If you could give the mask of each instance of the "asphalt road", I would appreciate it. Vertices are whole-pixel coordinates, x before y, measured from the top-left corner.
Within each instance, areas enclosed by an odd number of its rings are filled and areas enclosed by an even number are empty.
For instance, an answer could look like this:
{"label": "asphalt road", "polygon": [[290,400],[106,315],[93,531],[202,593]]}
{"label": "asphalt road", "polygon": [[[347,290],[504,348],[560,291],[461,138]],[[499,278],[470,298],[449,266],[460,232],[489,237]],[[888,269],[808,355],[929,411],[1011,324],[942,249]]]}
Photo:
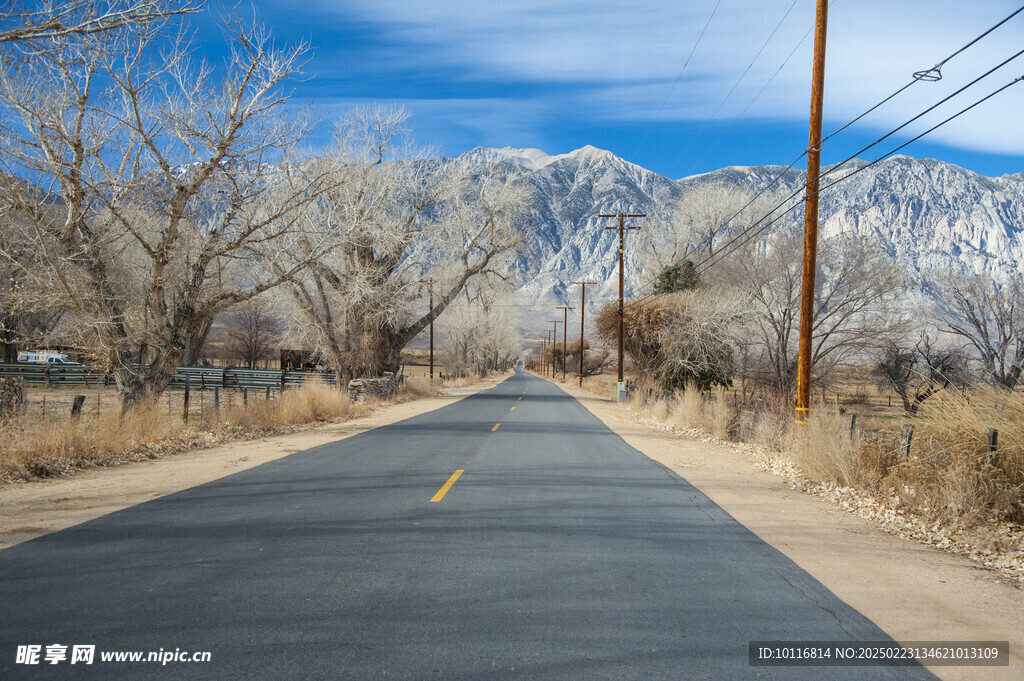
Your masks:
{"label": "asphalt road", "polygon": [[[646,679],[934,679],[921,667],[750,667],[749,640],[881,640],[886,635],[781,554],[758,539],[681,478],[635,451],[559,388],[520,372],[498,386],[434,412],[301,453],[0,551],[0,679]],[[101,651],[210,651],[210,662],[100,662]],[[94,664],[44,661],[49,645],[96,645]],[[40,665],[18,664],[17,646],[41,645]]]}

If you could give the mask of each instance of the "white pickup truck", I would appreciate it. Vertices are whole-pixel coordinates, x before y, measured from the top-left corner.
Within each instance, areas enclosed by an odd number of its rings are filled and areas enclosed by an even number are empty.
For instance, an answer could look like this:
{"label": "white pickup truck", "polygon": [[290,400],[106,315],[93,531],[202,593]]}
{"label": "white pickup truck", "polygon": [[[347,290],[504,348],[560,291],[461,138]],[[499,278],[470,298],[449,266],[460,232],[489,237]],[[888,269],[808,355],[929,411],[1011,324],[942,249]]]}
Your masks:
{"label": "white pickup truck", "polygon": [[78,362],[71,361],[66,354],[50,352],[20,352],[18,355],[18,362],[42,364],[48,364],[68,366],[81,366]]}

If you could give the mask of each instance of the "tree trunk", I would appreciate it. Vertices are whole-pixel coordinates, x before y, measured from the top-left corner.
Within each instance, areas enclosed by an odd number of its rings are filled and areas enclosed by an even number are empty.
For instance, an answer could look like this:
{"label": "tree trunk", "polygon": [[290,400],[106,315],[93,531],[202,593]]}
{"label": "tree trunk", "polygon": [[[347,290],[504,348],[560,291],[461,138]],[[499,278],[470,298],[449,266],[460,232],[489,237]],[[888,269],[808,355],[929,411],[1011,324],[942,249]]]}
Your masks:
{"label": "tree trunk", "polygon": [[18,346],[15,339],[14,330],[15,321],[13,317],[9,316],[4,318],[0,324],[3,329],[3,343],[4,347],[3,360],[6,363],[13,363],[17,362]]}
{"label": "tree trunk", "polygon": [[[159,398],[166,389],[176,370],[183,351],[179,348],[164,352],[160,352],[150,365],[147,371],[144,365],[140,360],[138,372],[124,366],[115,371],[115,377],[122,400],[122,416],[126,415],[129,411],[138,407],[143,401],[153,398]],[[142,360],[143,352],[139,354]]]}
{"label": "tree trunk", "polygon": [[202,322],[198,331],[190,335],[186,342],[182,360],[183,366],[196,366],[199,361],[203,347],[207,338],[212,325],[212,320]]}
{"label": "tree trunk", "polygon": [[401,354],[404,344],[402,336],[389,328],[382,330],[378,337],[374,350],[374,361],[373,374],[379,376],[386,372],[398,373],[401,362]]}

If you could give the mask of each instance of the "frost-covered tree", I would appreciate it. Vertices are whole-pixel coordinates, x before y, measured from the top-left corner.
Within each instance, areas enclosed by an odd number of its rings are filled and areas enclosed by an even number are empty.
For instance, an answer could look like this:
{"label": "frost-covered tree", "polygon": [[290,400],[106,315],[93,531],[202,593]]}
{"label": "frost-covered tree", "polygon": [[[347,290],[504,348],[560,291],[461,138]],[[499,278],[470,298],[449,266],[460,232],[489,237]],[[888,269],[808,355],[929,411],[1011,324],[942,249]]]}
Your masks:
{"label": "frost-covered tree", "polygon": [[461,296],[447,308],[435,325],[440,341],[442,361],[449,372],[459,375],[473,373],[484,377],[491,371],[505,371],[513,367],[522,352],[517,316],[511,312],[512,308],[495,299],[491,291],[484,291],[472,296]]}
{"label": "frost-covered tree", "polygon": [[1017,386],[1024,371],[1024,279],[1019,275],[1001,283],[988,276],[963,277],[949,274],[938,287],[943,296],[947,331],[961,338],[974,348],[987,378],[992,384],[1010,389]]}
{"label": "frost-covered tree", "polygon": [[[123,30],[50,35],[44,42],[15,45],[0,63],[0,158],[5,174],[25,180],[0,187],[4,209],[27,217],[23,235],[36,257],[22,284],[72,316],[79,343],[106,355],[127,409],[145,397],[159,394],[167,385],[190,340],[218,314],[287,280],[325,249],[323,242],[305,251],[310,260],[280,266],[282,253],[292,253],[297,221],[305,206],[324,190],[327,176],[311,165],[296,162],[291,151],[313,121],[286,113],[287,86],[307,57],[306,45],[276,48],[264,27],[228,16],[223,31],[232,51],[220,77],[211,66],[195,62],[176,22],[164,20],[130,24]],[[4,242],[0,255],[11,256]]]}
{"label": "frost-covered tree", "polygon": [[[812,337],[812,374],[820,381],[839,364],[855,356],[868,356],[904,329],[905,321],[897,311],[896,296],[902,289],[902,277],[872,242],[837,237],[819,241]],[[709,271],[707,277],[723,285],[734,287],[753,304],[755,334],[760,355],[760,381],[785,392],[794,388],[796,375],[802,271],[802,240],[799,235],[782,233],[765,243],[749,244]]]}
{"label": "frost-covered tree", "polygon": [[[402,349],[445,310],[468,287],[506,276],[509,260],[521,245],[520,218],[530,198],[529,186],[518,176],[493,169],[475,170],[446,169],[425,159],[426,154],[414,148],[406,123],[409,114],[403,109],[355,107],[339,126],[334,154],[321,161],[335,179],[332,190],[322,195],[302,221],[312,247],[324,239],[336,244],[330,253],[290,283],[296,341],[316,350],[338,372],[371,376],[399,369]],[[433,290],[433,307],[423,305],[423,293],[428,284]],[[300,245],[294,256],[307,258]]]}

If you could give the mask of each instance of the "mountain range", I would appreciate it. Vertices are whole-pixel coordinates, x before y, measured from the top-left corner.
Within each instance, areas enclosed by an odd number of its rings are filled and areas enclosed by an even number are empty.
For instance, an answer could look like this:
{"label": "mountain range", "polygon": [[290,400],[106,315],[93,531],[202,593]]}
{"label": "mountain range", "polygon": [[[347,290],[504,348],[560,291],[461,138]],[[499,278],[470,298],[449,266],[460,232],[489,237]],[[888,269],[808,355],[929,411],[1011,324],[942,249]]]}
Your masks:
{"label": "mountain range", "polygon": [[[528,247],[514,265],[522,283],[517,293],[524,302],[524,321],[550,319],[556,305],[578,305],[580,288],[568,282],[583,280],[599,283],[588,289],[588,307],[617,298],[617,238],[617,219],[599,218],[598,214],[649,213],[649,219],[631,221],[641,228],[656,228],[679,218],[680,202],[688,193],[731,186],[751,196],[771,184],[773,196],[802,195],[806,172],[780,166],[734,166],[695,176],[672,180],[590,145],[566,154],[549,155],[537,149],[477,148],[442,162],[469,167],[498,167],[523,174],[536,189],[535,202],[524,221]],[[919,286],[930,274],[947,270],[1003,276],[1018,272],[1024,252],[1024,172],[991,178],[943,161],[896,156],[876,164],[855,160],[823,179],[823,186],[835,179],[850,176],[821,193],[819,213],[820,236],[852,235],[874,239],[894,264],[908,274],[908,286]],[[628,233],[626,249],[626,294],[647,290],[657,273],[646,270],[635,245],[635,232]],[[771,226],[770,230],[803,230],[802,205]]]}

